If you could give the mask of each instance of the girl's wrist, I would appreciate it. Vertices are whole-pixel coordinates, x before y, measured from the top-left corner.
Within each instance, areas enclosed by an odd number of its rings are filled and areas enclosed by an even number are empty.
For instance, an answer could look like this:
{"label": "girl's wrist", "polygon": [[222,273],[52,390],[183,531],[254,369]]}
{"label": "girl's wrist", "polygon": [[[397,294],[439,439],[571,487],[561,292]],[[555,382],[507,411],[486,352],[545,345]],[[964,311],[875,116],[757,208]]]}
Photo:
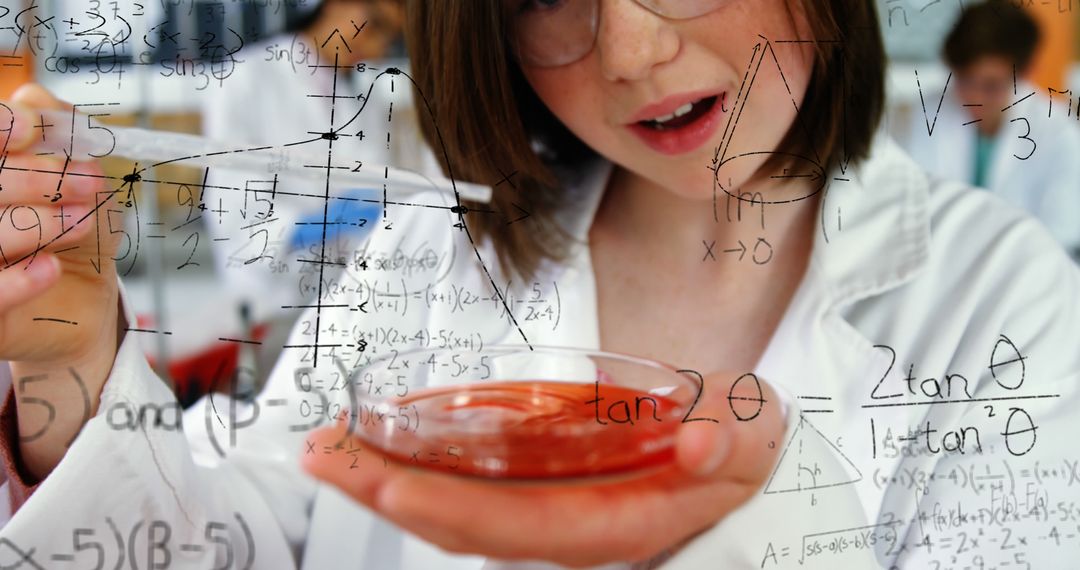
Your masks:
{"label": "girl's wrist", "polygon": [[44,479],[62,459],[68,447],[88,420],[97,413],[101,392],[111,373],[127,325],[126,316],[119,310],[112,320],[114,329],[103,333],[98,341],[80,357],[64,362],[46,362],[22,361],[9,363],[17,417],[19,448],[22,464],[30,474],[38,479]]}

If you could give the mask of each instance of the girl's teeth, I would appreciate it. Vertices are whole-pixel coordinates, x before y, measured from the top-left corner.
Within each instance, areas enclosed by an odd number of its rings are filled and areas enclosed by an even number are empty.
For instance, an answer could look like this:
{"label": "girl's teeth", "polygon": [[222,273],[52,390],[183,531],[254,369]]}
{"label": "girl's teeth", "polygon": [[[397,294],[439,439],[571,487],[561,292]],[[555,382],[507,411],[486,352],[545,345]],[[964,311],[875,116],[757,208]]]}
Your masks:
{"label": "girl's teeth", "polygon": [[693,108],[694,103],[687,103],[680,107],[670,114],[654,118],[653,121],[657,123],[664,123],[672,120],[675,118],[683,116],[690,112]]}

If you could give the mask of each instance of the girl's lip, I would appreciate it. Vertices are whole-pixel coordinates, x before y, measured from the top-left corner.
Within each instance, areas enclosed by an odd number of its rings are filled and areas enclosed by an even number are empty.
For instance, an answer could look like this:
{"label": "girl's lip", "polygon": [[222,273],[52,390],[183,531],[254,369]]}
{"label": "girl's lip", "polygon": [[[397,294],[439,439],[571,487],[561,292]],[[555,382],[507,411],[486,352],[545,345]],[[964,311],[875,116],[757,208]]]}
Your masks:
{"label": "girl's lip", "polygon": [[693,122],[680,128],[665,130],[659,130],[648,127],[638,122],[627,125],[628,129],[637,136],[648,146],[658,152],[668,155],[676,155],[689,152],[698,148],[711,138],[718,128],[721,118],[725,113],[725,93],[721,93],[708,111]]}
{"label": "girl's lip", "polygon": [[641,108],[628,120],[628,124],[649,120],[674,113],[674,111],[687,103],[692,103],[709,97],[716,96],[721,99],[724,92],[719,92],[715,90],[702,90],[678,94],[667,97],[658,102],[649,104]]}

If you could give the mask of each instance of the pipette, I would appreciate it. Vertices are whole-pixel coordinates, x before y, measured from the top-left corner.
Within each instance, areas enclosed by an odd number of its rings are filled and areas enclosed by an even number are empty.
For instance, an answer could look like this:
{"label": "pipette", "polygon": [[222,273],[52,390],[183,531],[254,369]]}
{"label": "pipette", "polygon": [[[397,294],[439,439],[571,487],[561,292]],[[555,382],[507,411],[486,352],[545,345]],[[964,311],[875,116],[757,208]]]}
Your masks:
{"label": "pipette", "polygon": [[355,167],[342,165],[337,161],[328,168],[327,152],[317,153],[304,147],[324,145],[341,135],[334,132],[323,133],[320,138],[306,143],[274,146],[247,145],[217,141],[196,135],[102,124],[91,116],[69,111],[40,111],[43,121],[50,126],[43,139],[39,140],[30,150],[35,153],[54,153],[61,156],[70,155],[72,160],[87,160],[106,157],[123,157],[138,161],[142,167],[172,164],[238,170],[271,177],[276,175],[309,181],[324,186],[329,178],[330,189],[384,188],[388,197],[395,199],[426,191],[435,191],[452,194],[456,190],[462,199],[485,203],[490,202],[492,189],[487,186],[437,177],[431,178],[412,171],[364,162]]}

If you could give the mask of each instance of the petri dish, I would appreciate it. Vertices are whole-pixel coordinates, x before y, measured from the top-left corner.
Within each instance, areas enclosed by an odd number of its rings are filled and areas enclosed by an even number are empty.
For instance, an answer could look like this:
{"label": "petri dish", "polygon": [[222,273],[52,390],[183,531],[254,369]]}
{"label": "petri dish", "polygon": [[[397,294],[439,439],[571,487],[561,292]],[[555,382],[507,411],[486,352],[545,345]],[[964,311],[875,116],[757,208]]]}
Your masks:
{"label": "petri dish", "polygon": [[698,378],[680,373],[672,366],[646,359],[607,352],[554,347],[496,346],[480,350],[428,349],[391,353],[353,371],[348,384],[353,400],[349,423],[351,432],[396,462],[463,475],[508,480],[558,479],[643,473],[673,462],[675,434],[699,392]]}

